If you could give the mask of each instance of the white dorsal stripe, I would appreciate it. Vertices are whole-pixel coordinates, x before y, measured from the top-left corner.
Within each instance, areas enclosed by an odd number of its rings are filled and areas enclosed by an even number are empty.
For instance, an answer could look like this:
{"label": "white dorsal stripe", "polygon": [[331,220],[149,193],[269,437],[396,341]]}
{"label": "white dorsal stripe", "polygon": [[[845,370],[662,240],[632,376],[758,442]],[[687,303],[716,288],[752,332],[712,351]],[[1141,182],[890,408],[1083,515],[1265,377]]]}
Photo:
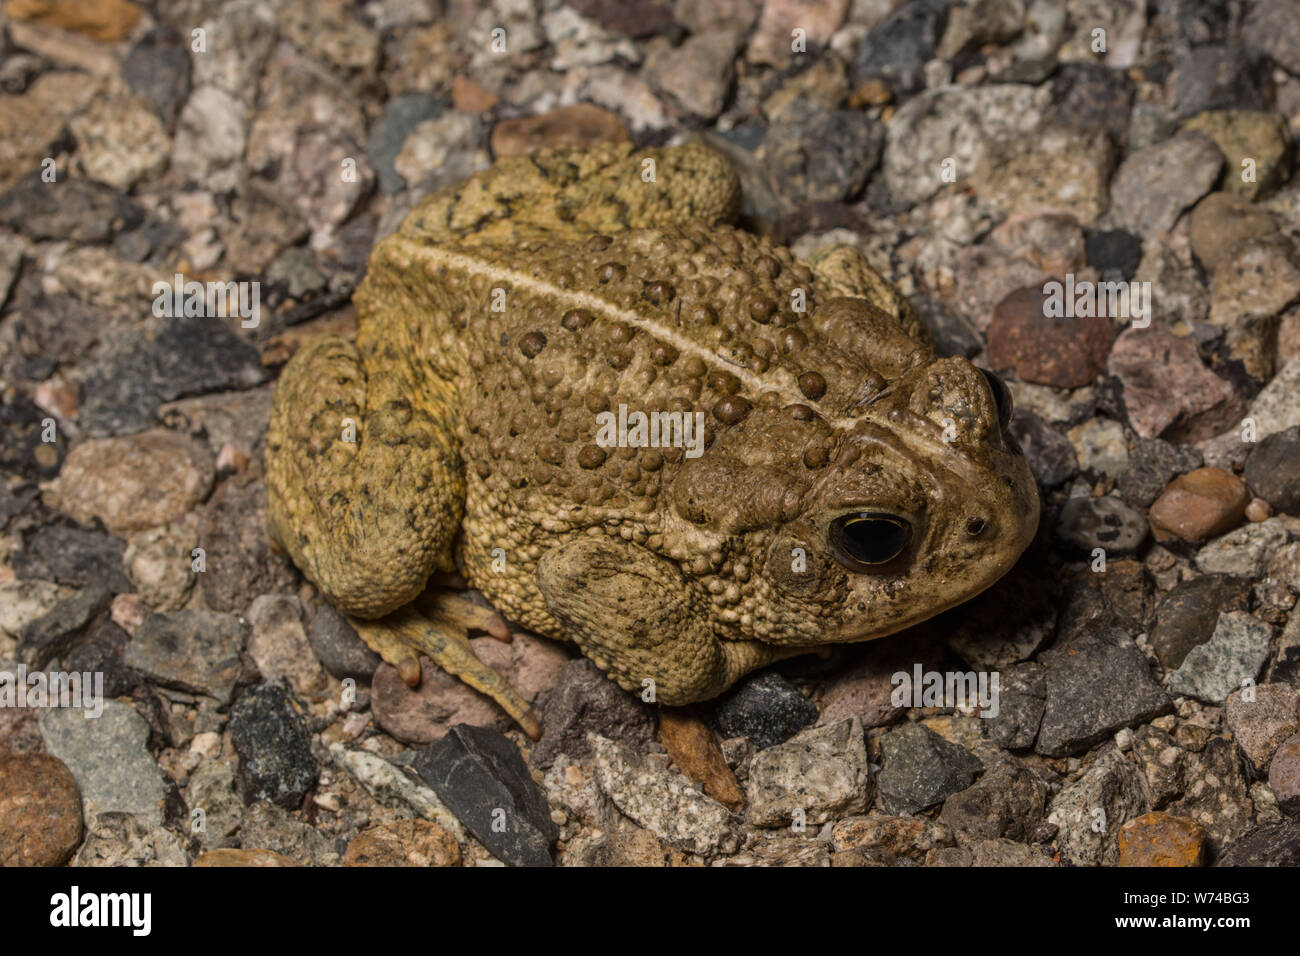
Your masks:
{"label": "white dorsal stripe", "polygon": [[776,381],[766,380],[748,369],[732,364],[715,352],[661,323],[633,311],[619,307],[596,295],[582,290],[563,289],[552,283],[511,268],[492,265],[469,256],[440,247],[408,242],[411,254],[415,257],[472,275],[480,275],[495,283],[508,285],[557,300],[568,307],[585,309],[611,320],[625,323],[671,345],[681,355],[697,356],[708,365],[722,369],[736,376],[755,399],[763,392],[776,391],[789,404],[804,404],[815,410],[827,423],[836,428],[852,428],[856,420],[832,416],[818,404],[802,395],[787,368],[775,369]]}

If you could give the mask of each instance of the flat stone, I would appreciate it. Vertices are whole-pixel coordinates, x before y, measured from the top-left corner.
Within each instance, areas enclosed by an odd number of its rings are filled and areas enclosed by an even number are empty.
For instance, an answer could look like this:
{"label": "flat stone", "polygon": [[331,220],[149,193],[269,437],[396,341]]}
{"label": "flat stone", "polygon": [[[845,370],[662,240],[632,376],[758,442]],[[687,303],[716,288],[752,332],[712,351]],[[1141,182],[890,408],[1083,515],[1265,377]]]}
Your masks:
{"label": "flat stone", "polygon": [[1119,857],[1119,834],[1124,823],[1150,810],[1140,773],[1116,747],[1107,745],[1077,779],[1062,788],[1051,801],[1047,820],[1058,827],[1057,848],[1062,860],[1077,866],[1115,865]]}
{"label": "flat stone", "polygon": [[1231,473],[1217,468],[1199,468],[1174,479],[1151,507],[1149,516],[1153,535],[1157,541],[1166,542],[1176,537],[1188,542],[1201,542],[1233,530],[1244,520],[1250,495],[1245,482]]}
{"label": "flat stone", "polygon": [[1156,609],[1156,623],[1151,633],[1150,642],[1162,665],[1168,669],[1180,667],[1189,650],[1211,639],[1221,613],[1230,610],[1244,611],[1249,607],[1250,593],[1249,581],[1220,574],[1206,574],[1178,584],[1166,594]]}
{"label": "flat stone", "polygon": [[246,640],[247,626],[233,615],[201,610],[184,610],[166,614],[150,614],[136,632],[127,648],[125,662],[151,681],[186,692],[204,694],[224,704],[228,702],[241,672],[240,653]]}
{"label": "flat stone", "polygon": [[1066,646],[1045,651],[1038,657],[1045,666],[1045,708],[1035,750],[1046,756],[1060,757],[1083,750],[1106,739],[1122,728],[1142,723],[1171,709],[1171,701],[1152,678],[1145,658],[1135,643],[1122,631],[1112,628],[1085,632]]}
{"label": "flat stone", "polygon": [[983,762],[964,747],[946,740],[921,724],[909,723],[888,732],[881,740],[883,766],[876,779],[885,811],[891,813],[914,813],[942,802],[952,794],[969,787],[984,768]]}
{"label": "flat stone", "polygon": [[160,768],[147,749],[150,727],[132,706],[107,699],[100,717],[92,719],[77,709],[47,709],[40,714],[40,727],[48,751],[66,764],[76,781],[84,802],[87,819],[102,813],[119,812],[131,814],[156,825],[161,825],[167,790]]}
{"label": "flat stone", "polygon": [[1238,746],[1249,761],[1257,775],[1261,775],[1267,770],[1270,761],[1282,742],[1300,732],[1300,694],[1290,685],[1279,683],[1264,683],[1253,689],[1249,696],[1245,690],[1239,688],[1228,695],[1223,716]]}
{"label": "flat stone", "polygon": [[440,740],[419,751],[413,764],[416,771],[472,834],[497,857],[508,864],[519,866],[552,866],[550,851],[558,836],[544,793],[531,777],[518,748],[498,731],[459,724]]}
{"label": "flat stone", "polygon": [[1054,530],[1055,540],[1067,553],[1083,557],[1090,557],[1100,548],[1107,556],[1133,554],[1147,537],[1148,527],[1146,517],[1119,498],[1114,496],[1074,497],[1067,500],[1062,508]]}
{"label": "flat stone", "polygon": [[382,663],[382,659],[363,642],[352,625],[329,604],[321,602],[316,609],[308,636],[315,655],[330,674],[340,679],[352,678],[360,682],[370,683],[377,667]]}
{"label": "flat stone", "polygon": [[665,708],[660,711],[659,738],[675,765],[687,776],[702,786],[706,794],[734,811],[738,811],[744,803],[735,775],[727,763],[714,733],[705,723],[686,708]]}
{"label": "flat stone", "polygon": [[1162,330],[1129,328],[1116,339],[1107,364],[1108,371],[1119,378],[1122,385],[1125,410],[1134,430],[1142,438],[1164,437],[1173,442],[1192,442],[1211,437],[1238,421],[1242,409],[1232,385],[1203,366],[1193,342]]}
{"label": "flat stone", "polygon": [[724,806],[692,787],[685,776],[669,771],[645,756],[636,753],[624,745],[592,733],[589,738],[597,780],[600,788],[624,814],[668,844],[684,851],[705,856],[734,853],[740,844],[741,830],[736,820]]}
{"label": "flat stone", "polygon": [[1167,686],[1171,694],[1195,697],[1208,703],[1222,704],[1230,693],[1241,687],[1244,680],[1256,680],[1268,656],[1272,632],[1272,627],[1243,611],[1229,611],[1221,613],[1210,640],[1191,649],[1179,667],[1168,676]]}
{"label": "flat stone", "polygon": [[849,718],[832,725],[810,728],[786,742],[761,750],[750,764],[746,786],[750,821],[757,826],[782,826],[797,821],[814,824],[823,823],[840,815],[866,810],[872,795],[872,785],[861,723],[855,718]]}
{"label": "flat stone", "polygon": [[1119,166],[1111,183],[1111,209],[1122,227],[1138,235],[1154,236],[1171,229],[1181,213],[1212,189],[1224,165],[1223,155],[1211,137],[1199,131],[1184,131],[1169,139],[1130,154]]}

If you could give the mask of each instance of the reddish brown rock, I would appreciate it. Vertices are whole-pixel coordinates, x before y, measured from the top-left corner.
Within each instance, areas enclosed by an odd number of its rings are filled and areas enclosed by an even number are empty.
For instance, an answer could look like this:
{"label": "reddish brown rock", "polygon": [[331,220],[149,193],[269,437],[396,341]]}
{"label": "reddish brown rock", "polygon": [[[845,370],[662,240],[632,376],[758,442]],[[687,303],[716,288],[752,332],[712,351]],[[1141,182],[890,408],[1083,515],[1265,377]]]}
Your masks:
{"label": "reddish brown rock", "polygon": [[461,851],[456,841],[447,831],[433,823],[422,819],[410,819],[381,824],[370,828],[361,833],[350,842],[342,859],[342,866],[354,866],[448,867],[461,865]]}
{"label": "reddish brown rock", "polygon": [[743,805],[743,798],[737,781],[731,769],[727,764],[714,734],[689,708],[665,708],[660,711],[659,736],[669,755],[685,775],[703,786],[706,794],[733,810],[739,810]]}
{"label": "reddish brown rock", "polygon": [[1021,381],[1066,388],[1081,387],[1092,382],[1104,366],[1114,335],[1113,325],[1108,317],[1049,317],[1044,314],[1045,298],[1041,287],[1026,287],[1011,293],[996,305],[988,331],[989,362],[997,369],[1012,369]]}
{"label": "reddish brown rock", "polygon": [[617,115],[589,104],[577,104],[552,110],[544,115],[503,120],[496,125],[491,135],[491,149],[497,158],[528,154],[544,148],[588,145],[603,142],[621,142],[629,139],[627,129]]}
{"label": "reddish brown rock", "polygon": [[1284,741],[1274,754],[1269,767],[1268,782],[1281,810],[1290,817],[1300,817],[1300,735],[1294,735]]}
{"label": "reddish brown rock", "polygon": [[34,21],[46,26],[75,31],[104,42],[116,42],[125,38],[140,20],[141,9],[129,0],[8,0],[4,10],[13,19]]}
{"label": "reddish brown rock", "polygon": [[58,866],[67,861],[81,841],[83,832],[81,801],[73,775],[59,758],[42,753],[0,754],[0,866]]}
{"label": "reddish brown rock", "polygon": [[461,75],[456,75],[453,80],[452,89],[453,105],[455,109],[466,112],[483,112],[491,109],[500,100],[497,96],[479,84]]}
{"label": "reddish brown rock", "polygon": [[1129,328],[1114,342],[1107,369],[1121,380],[1128,419],[1139,436],[1146,438],[1162,437],[1177,443],[1190,443],[1212,437],[1222,432],[1240,418],[1244,407],[1231,385],[1205,367],[1191,341],[1154,328]]}
{"label": "reddish brown rock", "polygon": [[1206,832],[1202,826],[1194,821],[1155,811],[1128,821],[1119,830],[1119,866],[1140,867],[1183,867],[1202,866],[1205,861]]}
{"label": "reddish brown rock", "polygon": [[295,865],[292,860],[276,852],[263,849],[234,849],[224,848],[209,851],[200,855],[192,865],[200,868],[237,867],[291,867]]}
{"label": "reddish brown rock", "polygon": [[1244,481],[1229,472],[1216,468],[1200,468],[1174,479],[1150,508],[1149,517],[1152,532],[1157,541],[1167,541],[1176,537],[1192,542],[1199,542],[1225,533],[1239,526],[1244,519],[1250,496]]}

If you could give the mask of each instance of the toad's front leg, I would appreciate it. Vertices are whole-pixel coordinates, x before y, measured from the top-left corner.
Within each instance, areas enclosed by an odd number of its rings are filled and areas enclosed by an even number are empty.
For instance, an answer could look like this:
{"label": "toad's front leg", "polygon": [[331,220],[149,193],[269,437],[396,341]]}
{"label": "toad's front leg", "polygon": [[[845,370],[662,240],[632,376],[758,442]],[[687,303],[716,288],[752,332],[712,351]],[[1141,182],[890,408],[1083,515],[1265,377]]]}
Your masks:
{"label": "toad's front leg", "polygon": [[810,651],[803,647],[780,648],[755,641],[722,641],[715,636],[706,615],[693,599],[691,589],[676,566],[636,544],[603,536],[585,535],[552,549],[538,562],[537,579],[547,606],[587,657],[627,691],[641,692],[651,680],[657,702],[672,706],[713,698],[748,672],[777,660]]}

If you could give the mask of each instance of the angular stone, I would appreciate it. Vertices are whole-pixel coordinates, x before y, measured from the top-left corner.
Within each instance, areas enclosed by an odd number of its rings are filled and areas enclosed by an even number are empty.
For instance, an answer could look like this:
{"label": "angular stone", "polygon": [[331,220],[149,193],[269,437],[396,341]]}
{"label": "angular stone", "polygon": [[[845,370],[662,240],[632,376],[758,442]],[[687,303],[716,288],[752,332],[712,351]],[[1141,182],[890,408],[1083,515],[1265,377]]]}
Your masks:
{"label": "angular stone", "polygon": [[246,804],[267,802],[286,809],[297,809],[319,778],[319,767],[311,750],[311,737],[305,718],[282,683],[265,682],[245,690],[232,704],[229,729],[231,742],[240,758],[237,779],[240,794]]}
{"label": "angular stone", "polygon": [[1161,663],[1166,669],[1175,669],[1181,665],[1190,650],[1211,639],[1221,612],[1232,610],[1244,611],[1249,607],[1250,592],[1249,581],[1220,574],[1206,574],[1178,584],[1166,594],[1156,609],[1157,622],[1151,633],[1150,643]]}
{"label": "angular stone", "polygon": [[760,751],[789,739],[818,718],[817,707],[779,674],[768,672],[746,680],[725,695],[714,709],[714,720],[724,738],[748,737],[755,749]]}
{"label": "angular stone", "polygon": [[1124,823],[1119,834],[1118,866],[1141,867],[1182,867],[1203,865],[1206,854],[1205,829],[1193,821],[1154,811]]}
{"label": "angular stone", "polygon": [[1257,678],[1268,656],[1272,632],[1271,627],[1244,611],[1230,611],[1221,613],[1210,640],[1191,649],[1179,667],[1167,678],[1167,686],[1171,694],[1191,696],[1212,704],[1222,704],[1230,693],[1241,687],[1244,680]]}
{"label": "angular stone", "polygon": [[1150,810],[1140,773],[1114,746],[1107,746],[1097,756],[1078,779],[1062,788],[1051,802],[1047,820],[1058,827],[1057,846],[1062,861],[1078,866],[1115,865],[1119,856],[1118,840],[1122,824]]}
{"label": "angular stone", "polygon": [[865,810],[873,793],[861,723],[855,718],[848,718],[835,724],[806,730],[785,743],[775,745],[758,753],[750,764],[747,785],[750,821],[757,826],[780,826],[799,820],[808,823],[823,823],[837,816]]}
{"label": "angular stone", "polygon": [[1166,542],[1176,538],[1191,542],[1198,542],[1221,535],[1236,528],[1244,519],[1250,496],[1245,483],[1232,473],[1216,468],[1200,468],[1174,479],[1150,508],[1151,531],[1158,542]]}
{"label": "angular stone", "polygon": [[1120,379],[1127,416],[1137,434],[1144,438],[1164,437],[1173,442],[1197,441],[1215,435],[1236,421],[1242,410],[1232,385],[1203,366],[1193,342],[1162,330],[1129,328],[1116,339],[1107,364],[1108,371]]}
{"label": "angular stone", "polygon": [[1184,131],[1169,139],[1130,154],[1120,165],[1111,184],[1111,207],[1120,225],[1129,231],[1144,236],[1154,236],[1171,229],[1182,211],[1193,204],[1212,189],[1224,165],[1223,155],[1211,137],[1199,131]]}
{"label": "angular stone", "polygon": [[173,613],[149,615],[136,632],[127,648],[126,663],[152,681],[164,686],[209,696],[223,704],[228,703],[241,670],[240,653],[246,640],[247,628],[236,616],[201,610],[184,610]]}
{"label": "angular stone", "polygon": [[890,813],[914,813],[943,801],[952,794],[967,788],[984,769],[983,763],[966,748],[946,740],[921,724],[909,723],[888,732],[881,741],[883,768],[877,775],[877,783],[885,810]]}

